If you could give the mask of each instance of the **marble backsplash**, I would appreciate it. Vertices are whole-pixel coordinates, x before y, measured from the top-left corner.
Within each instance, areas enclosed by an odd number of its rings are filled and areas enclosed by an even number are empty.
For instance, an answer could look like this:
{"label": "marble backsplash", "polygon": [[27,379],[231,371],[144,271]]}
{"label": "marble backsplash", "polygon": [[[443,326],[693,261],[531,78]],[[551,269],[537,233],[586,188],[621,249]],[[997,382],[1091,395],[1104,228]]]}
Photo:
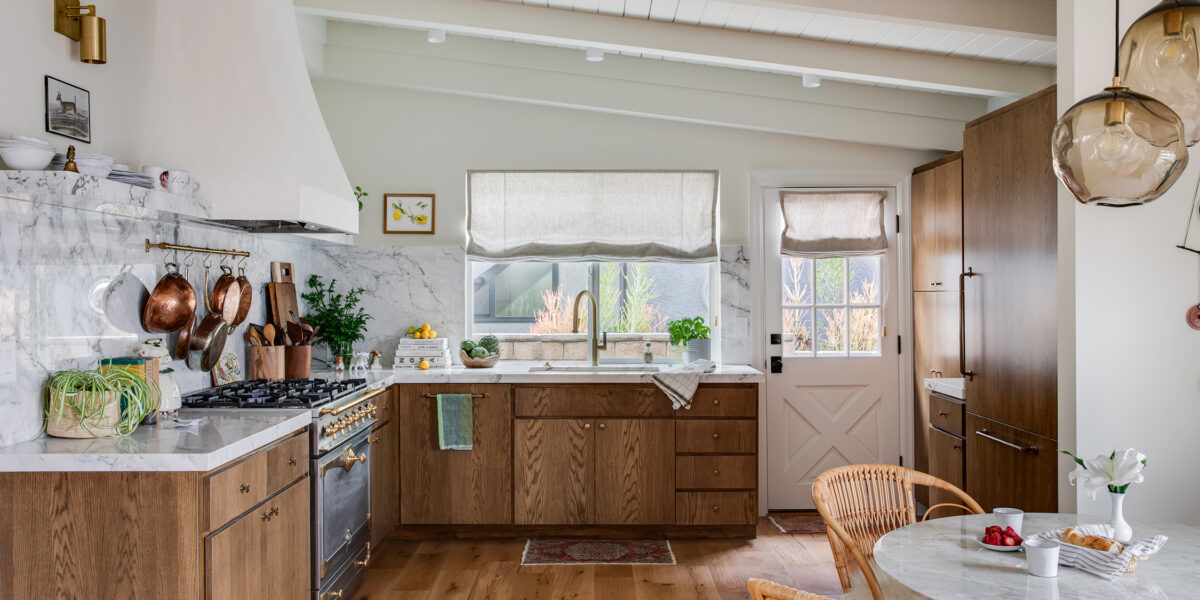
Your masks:
{"label": "marble backsplash", "polygon": [[[16,198],[0,195],[0,343],[15,346],[13,381],[0,381],[0,446],[38,437],[42,427],[42,387],[48,374],[61,369],[94,367],[101,357],[132,356],[141,340],[159,336],[128,325],[123,330],[119,323],[136,323],[136,315],[105,316],[103,298],[107,282],[127,268],[151,290],[165,271],[162,251],[145,252],[145,240],[250,251],[252,255],[245,265],[254,287],[253,304],[247,322],[263,323],[267,317],[265,282],[269,281],[269,263],[274,260],[294,263],[298,278],[307,277],[312,242],[307,238],[289,235],[253,235],[216,226],[165,218],[150,211],[143,216],[106,203],[89,208],[65,206],[60,197],[49,203],[28,196]],[[183,392],[211,386],[209,373],[188,369],[182,360],[171,363]],[[225,349],[243,356],[245,324],[229,336]],[[203,255],[196,254],[189,278],[198,291],[203,287]]]}
{"label": "marble backsplash", "polygon": [[737,245],[725,245],[720,247],[720,313],[721,359],[724,364],[749,364],[753,357],[750,335],[751,325],[751,310],[753,299],[750,286],[751,264],[743,246]]}

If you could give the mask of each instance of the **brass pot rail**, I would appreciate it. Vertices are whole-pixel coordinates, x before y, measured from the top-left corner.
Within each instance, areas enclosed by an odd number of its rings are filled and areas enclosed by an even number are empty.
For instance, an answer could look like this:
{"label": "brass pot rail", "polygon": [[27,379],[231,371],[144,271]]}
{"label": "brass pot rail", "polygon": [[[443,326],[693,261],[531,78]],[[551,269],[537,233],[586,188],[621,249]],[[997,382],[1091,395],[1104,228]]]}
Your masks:
{"label": "brass pot rail", "polygon": [[[471,397],[475,399],[484,398],[488,397],[487,392],[482,394],[471,394]],[[422,395],[428,399],[436,399],[438,395],[434,394],[427,394]]]}
{"label": "brass pot rail", "polygon": [[164,242],[156,243],[151,243],[149,239],[145,239],[145,251],[149,253],[152,249],[169,250],[174,250],[232,256],[247,257],[251,256],[250,252],[230,249],[214,249],[203,247],[184,245],[177,245]]}
{"label": "brass pot rail", "polygon": [[338,408],[327,407],[323,408],[319,411],[319,415],[331,414],[335,416],[339,415],[351,408],[386,392],[388,388],[385,387],[374,391],[351,403],[337,407]]}

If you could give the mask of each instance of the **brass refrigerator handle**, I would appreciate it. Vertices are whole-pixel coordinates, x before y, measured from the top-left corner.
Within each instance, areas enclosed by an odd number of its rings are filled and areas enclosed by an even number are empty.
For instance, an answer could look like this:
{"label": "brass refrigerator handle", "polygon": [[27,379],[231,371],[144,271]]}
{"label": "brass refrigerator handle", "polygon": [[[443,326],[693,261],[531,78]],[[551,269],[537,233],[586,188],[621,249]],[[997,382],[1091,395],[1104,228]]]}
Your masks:
{"label": "brass refrigerator handle", "polygon": [[321,409],[319,413],[322,416],[328,414],[336,416],[362,403],[386,392],[389,389],[385,387],[369,393],[356,401],[336,408],[326,407]]}
{"label": "brass refrigerator handle", "polygon": [[960,374],[968,380],[973,380],[976,372],[967,368],[966,361],[966,353],[965,296],[965,278],[977,276],[972,267],[968,267],[966,271],[959,274],[959,366]]}

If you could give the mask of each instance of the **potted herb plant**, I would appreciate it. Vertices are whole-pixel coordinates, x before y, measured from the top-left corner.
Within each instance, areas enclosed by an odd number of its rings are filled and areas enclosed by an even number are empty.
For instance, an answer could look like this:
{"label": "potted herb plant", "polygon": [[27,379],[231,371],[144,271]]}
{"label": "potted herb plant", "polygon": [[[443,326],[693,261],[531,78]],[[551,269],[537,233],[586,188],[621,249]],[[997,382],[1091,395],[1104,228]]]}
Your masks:
{"label": "potted herb plant", "polygon": [[319,327],[323,342],[329,350],[332,360],[341,355],[347,365],[352,355],[354,343],[365,339],[366,321],[372,318],[359,304],[363,288],[355,288],[344,294],[335,292],[336,279],[331,279],[327,287],[320,276],[314,274],[310,276],[307,283],[311,291],[301,295],[310,308],[306,320],[315,328]]}
{"label": "potted herb plant", "polygon": [[157,410],[156,393],[152,388],[154,384],[127,369],[111,368],[106,370],[69,370],[57,372],[48,379],[45,407],[45,425],[47,434],[54,437],[81,438],[124,436],[135,431],[145,416]]}
{"label": "potted herb plant", "polygon": [[676,346],[685,345],[684,362],[688,363],[702,359],[707,360],[711,359],[710,328],[705,324],[703,316],[668,321],[667,327],[671,344]]}

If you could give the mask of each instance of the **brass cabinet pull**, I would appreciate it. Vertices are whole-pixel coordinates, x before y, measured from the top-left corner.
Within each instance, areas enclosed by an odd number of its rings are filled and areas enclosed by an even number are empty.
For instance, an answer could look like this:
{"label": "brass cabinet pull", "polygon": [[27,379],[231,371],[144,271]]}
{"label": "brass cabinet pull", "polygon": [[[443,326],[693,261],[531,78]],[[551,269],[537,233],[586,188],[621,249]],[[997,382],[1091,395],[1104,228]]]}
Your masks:
{"label": "brass cabinet pull", "polygon": [[718,433],[713,433],[712,437],[715,441],[716,440],[720,438],[720,434]]}
{"label": "brass cabinet pull", "polygon": [[712,511],[715,512],[719,512],[720,509],[719,505],[713,505],[712,507]]}
{"label": "brass cabinet pull", "polygon": [[359,561],[355,561],[354,564],[359,566],[368,567],[371,556],[371,549],[369,541],[366,545],[366,555],[363,560]]}
{"label": "brass cabinet pull", "polygon": [[712,401],[714,406],[719,406],[719,399],[716,399]]}
{"label": "brass cabinet pull", "polygon": [[712,472],[713,477],[714,476],[718,476],[719,475],[719,471],[718,469],[714,469]]}
{"label": "brass cabinet pull", "polygon": [[948,412],[944,411],[938,411],[938,416],[941,417],[946,417],[948,416]]}
{"label": "brass cabinet pull", "polygon": [[586,430],[590,430],[591,428],[591,424],[589,423],[585,423],[582,427]]}
{"label": "brass cabinet pull", "polygon": [[261,520],[265,522],[265,521],[269,521],[272,517],[272,515],[268,512],[263,512],[261,516]]}
{"label": "brass cabinet pull", "polygon": [[606,424],[604,423],[600,423],[598,426],[598,428],[602,430],[606,429]]}
{"label": "brass cabinet pull", "polygon": [[935,281],[930,283],[933,286],[941,286],[943,285],[941,281]]}
{"label": "brass cabinet pull", "polygon": [[1010,448],[1019,452],[1026,452],[1034,454],[1039,454],[1039,446],[1033,445],[1026,447],[999,438],[989,434],[987,429],[985,428],[974,432],[979,436]]}
{"label": "brass cabinet pull", "polygon": [[272,516],[277,516],[280,512],[278,508],[273,506],[269,512]]}
{"label": "brass cabinet pull", "polygon": [[967,368],[965,350],[966,343],[965,306],[965,278],[977,276],[972,267],[968,267],[967,270],[959,275],[959,352],[959,366],[960,374],[968,380],[972,380],[977,373]]}
{"label": "brass cabinet pull", "polygon": [[251,486],[248,484],[241,484],[240,488],[239,488],[241,493],[249,493],[251,490]]}
{"label": "brass cabinet pull", "polygon": [[961,444],[957,443],[955,443],[952,448],[955,450],[957,450],[961,449]]}
{"label": "brass cabinet pull", "polygon": [[373,436],[369,438],[368,439],[368,443],[372,444],[376,444],[380,442],[381,441],[381,437],[377,436]]}
{"label": "brass cabinet pull", "polygon": [[322,600],[326,600],[328,598],[336,598],[341,599],[343,596],[344,590],[338,589],[340,590],[327,592],[326,594],[322,595]]}

